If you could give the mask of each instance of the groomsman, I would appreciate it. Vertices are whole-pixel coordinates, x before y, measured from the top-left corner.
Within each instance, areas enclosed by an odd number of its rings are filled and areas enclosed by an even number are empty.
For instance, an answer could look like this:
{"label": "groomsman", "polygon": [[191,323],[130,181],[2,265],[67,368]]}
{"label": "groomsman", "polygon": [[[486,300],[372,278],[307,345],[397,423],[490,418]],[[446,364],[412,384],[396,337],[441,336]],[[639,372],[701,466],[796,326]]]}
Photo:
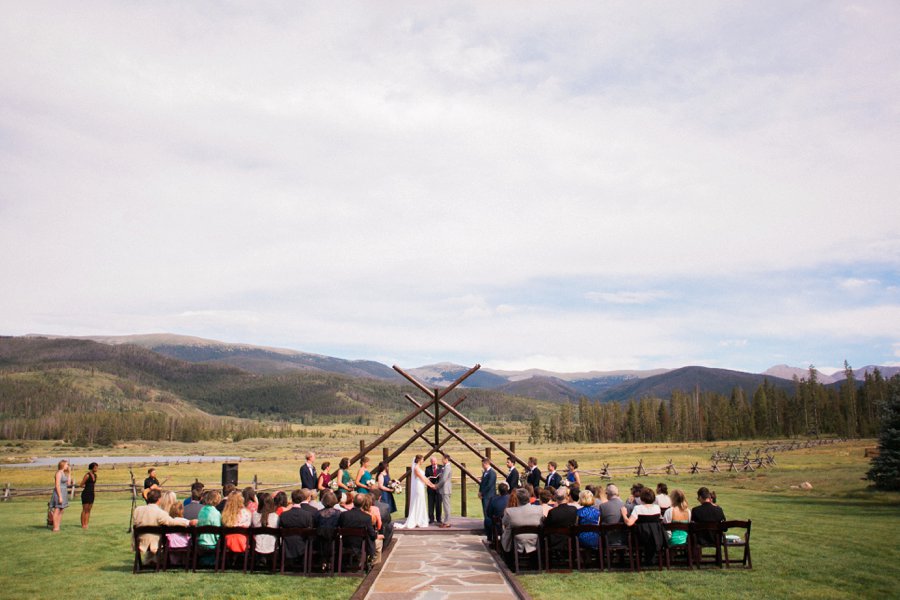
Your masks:
{"label": "groomsman", "polygon": [[316,456],[314,452],[311,451],[306,453],[306,462],[300,469],[300,479],[302,488],[306,489],[317,490],[317,475],[314,463]]}
{"label": "groomsman", "polygon": [[447,454],[442,454],[442,471],[436,486],[442,506],[443,518],[440,527],[449,529],[450,525],[452,482],[452,468],[450,462],[450,456]]}
{"label": "groomsman", "polygon": [[526,483],[531,484],[537,491],[541,486],[541,473],[537,466],[537,459],[534,457],[530,457],[528,461],[529,466],[529,470],[526,477]]}
{"label": "groomsman", "polygon": [[[441,522],[442,508],[441,500],[438,493],[435,488],[427,487],[427,500],[429,524]],[[425,468],[424,474],[429,481],[436,486],[443,468],[437,464],[437,457],[433,455],[430,460],[430,465]]]}
{"label": "groomsman", "polygon": [[488,511],[487,509],[491,499],[496,495],[496,473],[492,468],[489,460],[486,458],[481,462],[484,470],[480,483],[478,495],[482,502],[483,511],[483,515],[487,515]]}
{"label": "groomsman", "polygon": [[557,471],[557,463],[551,460],[548,464],[548,472],[546,483],[547,487],[552,487],[557,490],[561,485],[562,479],[561,475]]}
{"label": "groomsman", "polygon": [[515,465],[514,459],[510,456],[506,459],[506,464],[509,471],[506,478],[506,482],[509,487],[509,490],[516,490],[519,486],[519,473]]}

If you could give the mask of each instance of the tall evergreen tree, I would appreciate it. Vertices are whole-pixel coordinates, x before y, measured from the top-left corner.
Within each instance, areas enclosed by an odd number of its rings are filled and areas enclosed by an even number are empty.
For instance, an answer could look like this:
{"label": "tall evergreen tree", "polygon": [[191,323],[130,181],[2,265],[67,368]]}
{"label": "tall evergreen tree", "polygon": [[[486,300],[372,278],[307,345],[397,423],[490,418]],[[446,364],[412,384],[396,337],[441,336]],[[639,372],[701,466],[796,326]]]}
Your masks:
{"label": "tall evergreen tree", "polygon": [[887,398],[882,408],[882,417],[881,432],[879,438],[879,455],[872,460],[871,467],[867,474],[868,479],[874,481],[877,488],[884,490],[900,490],[900,375],[896,375],[889,381]]}

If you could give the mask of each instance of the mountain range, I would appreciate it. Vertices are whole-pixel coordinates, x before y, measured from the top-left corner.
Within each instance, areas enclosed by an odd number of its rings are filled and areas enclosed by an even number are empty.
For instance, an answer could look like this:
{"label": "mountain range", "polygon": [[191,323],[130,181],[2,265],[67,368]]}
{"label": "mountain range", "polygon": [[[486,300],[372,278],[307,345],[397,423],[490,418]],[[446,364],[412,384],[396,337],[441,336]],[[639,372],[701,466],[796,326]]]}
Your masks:
{"label": "mountain range", "polygon": [[[751,394],[766,378],[778,387],[789,388],[794,377],[805,378],[809,376],[808,369],[777,365],[760,374],[695,366],[674,369],[599,371],[561,373],[537,369],[521,371],[495,370],[483,367],[466,380],[464,387],[488,390],[506,395],[558,403],[577,400],[582,397],[604,401],[623,401],[648,395],[666,397],[675,390],[689,391],[698,390],[727,394],[737,386]],[[114,346],[131,344],[180,361],[232,367],[259,375],[272,375],[296,372],[331,374],[403,384],[404,379],[388,365],[368,360],[350,360],[294,350],[225,342],[174,334],[148,334],[123,336],[91,336],[76,338]],[[449,362],[403,369],[418,379],[436,387],[444,387],[455,380],[469,368]],[[878,367],[886,378],[900,372],[900,367],[867,366],[854,371],[857,379]],[[830,375],[817,372],[818,381],[824,384],[833,384],[843,380],[843,371]],[[58,336],[39,336],[51,339]]]}

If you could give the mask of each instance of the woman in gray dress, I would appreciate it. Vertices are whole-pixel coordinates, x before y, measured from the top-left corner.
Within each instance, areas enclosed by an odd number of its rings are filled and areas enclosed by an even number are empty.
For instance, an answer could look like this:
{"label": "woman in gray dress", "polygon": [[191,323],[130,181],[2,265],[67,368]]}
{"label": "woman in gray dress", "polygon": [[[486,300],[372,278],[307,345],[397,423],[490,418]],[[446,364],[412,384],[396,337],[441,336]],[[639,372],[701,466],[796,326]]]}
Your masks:
{"label": "woman in gray dress", "polygon": [[58,462],[58,469],[55,475],[53,492],[50,503],[50,507],[52,515],[52,531],[59,532],[62,513],[64,509],[68,507],[68,497],[67,490],[71,476],[69,462],[65,459]]}

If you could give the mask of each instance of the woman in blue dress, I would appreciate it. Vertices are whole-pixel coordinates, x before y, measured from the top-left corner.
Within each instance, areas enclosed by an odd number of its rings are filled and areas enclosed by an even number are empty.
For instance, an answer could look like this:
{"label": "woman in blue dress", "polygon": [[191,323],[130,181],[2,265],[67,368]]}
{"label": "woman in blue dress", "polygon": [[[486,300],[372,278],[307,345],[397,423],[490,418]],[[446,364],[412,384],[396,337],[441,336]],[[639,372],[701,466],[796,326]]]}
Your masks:
{"label": "woman in blue dress", "polygon": [[572,459],[567,462],[567,473],[566,477],[569,484],[577,484],[580,489],[581,486],[580,474],[578,472],[578,462],[574,459]]}
{"label": "woman in blue dress", "polygon": [[376,469],[378,476],[377,480],[378,486],[382,493],[381,495],[382,501],[389,506],[389,512],[393,513],[397,511],[396,503],[393,494],[393,488],[390,487],[391,478],[388,469],[388,464],[382,460]]}
{"label": "woman in blue dress", "polygon": [[370,459],[366,455],[360,461],[361,465],[358,471],[355,479],[356,491],[359,494],[368,494],[370,482],[372,481],[372,476],[369,470]]}
{"label": "woman in blue dress", "polygon": [[[594,505],[594,497],[592,492],[588,490],[580,491],[578,502],[580,506],[577,512],[577,525],[598,525],[600,520],[600,515],[599,511]],[[594,532],[579,533],[578,537],[580,544],[589,548],[596,549],[599,547],[599,535]]]}

